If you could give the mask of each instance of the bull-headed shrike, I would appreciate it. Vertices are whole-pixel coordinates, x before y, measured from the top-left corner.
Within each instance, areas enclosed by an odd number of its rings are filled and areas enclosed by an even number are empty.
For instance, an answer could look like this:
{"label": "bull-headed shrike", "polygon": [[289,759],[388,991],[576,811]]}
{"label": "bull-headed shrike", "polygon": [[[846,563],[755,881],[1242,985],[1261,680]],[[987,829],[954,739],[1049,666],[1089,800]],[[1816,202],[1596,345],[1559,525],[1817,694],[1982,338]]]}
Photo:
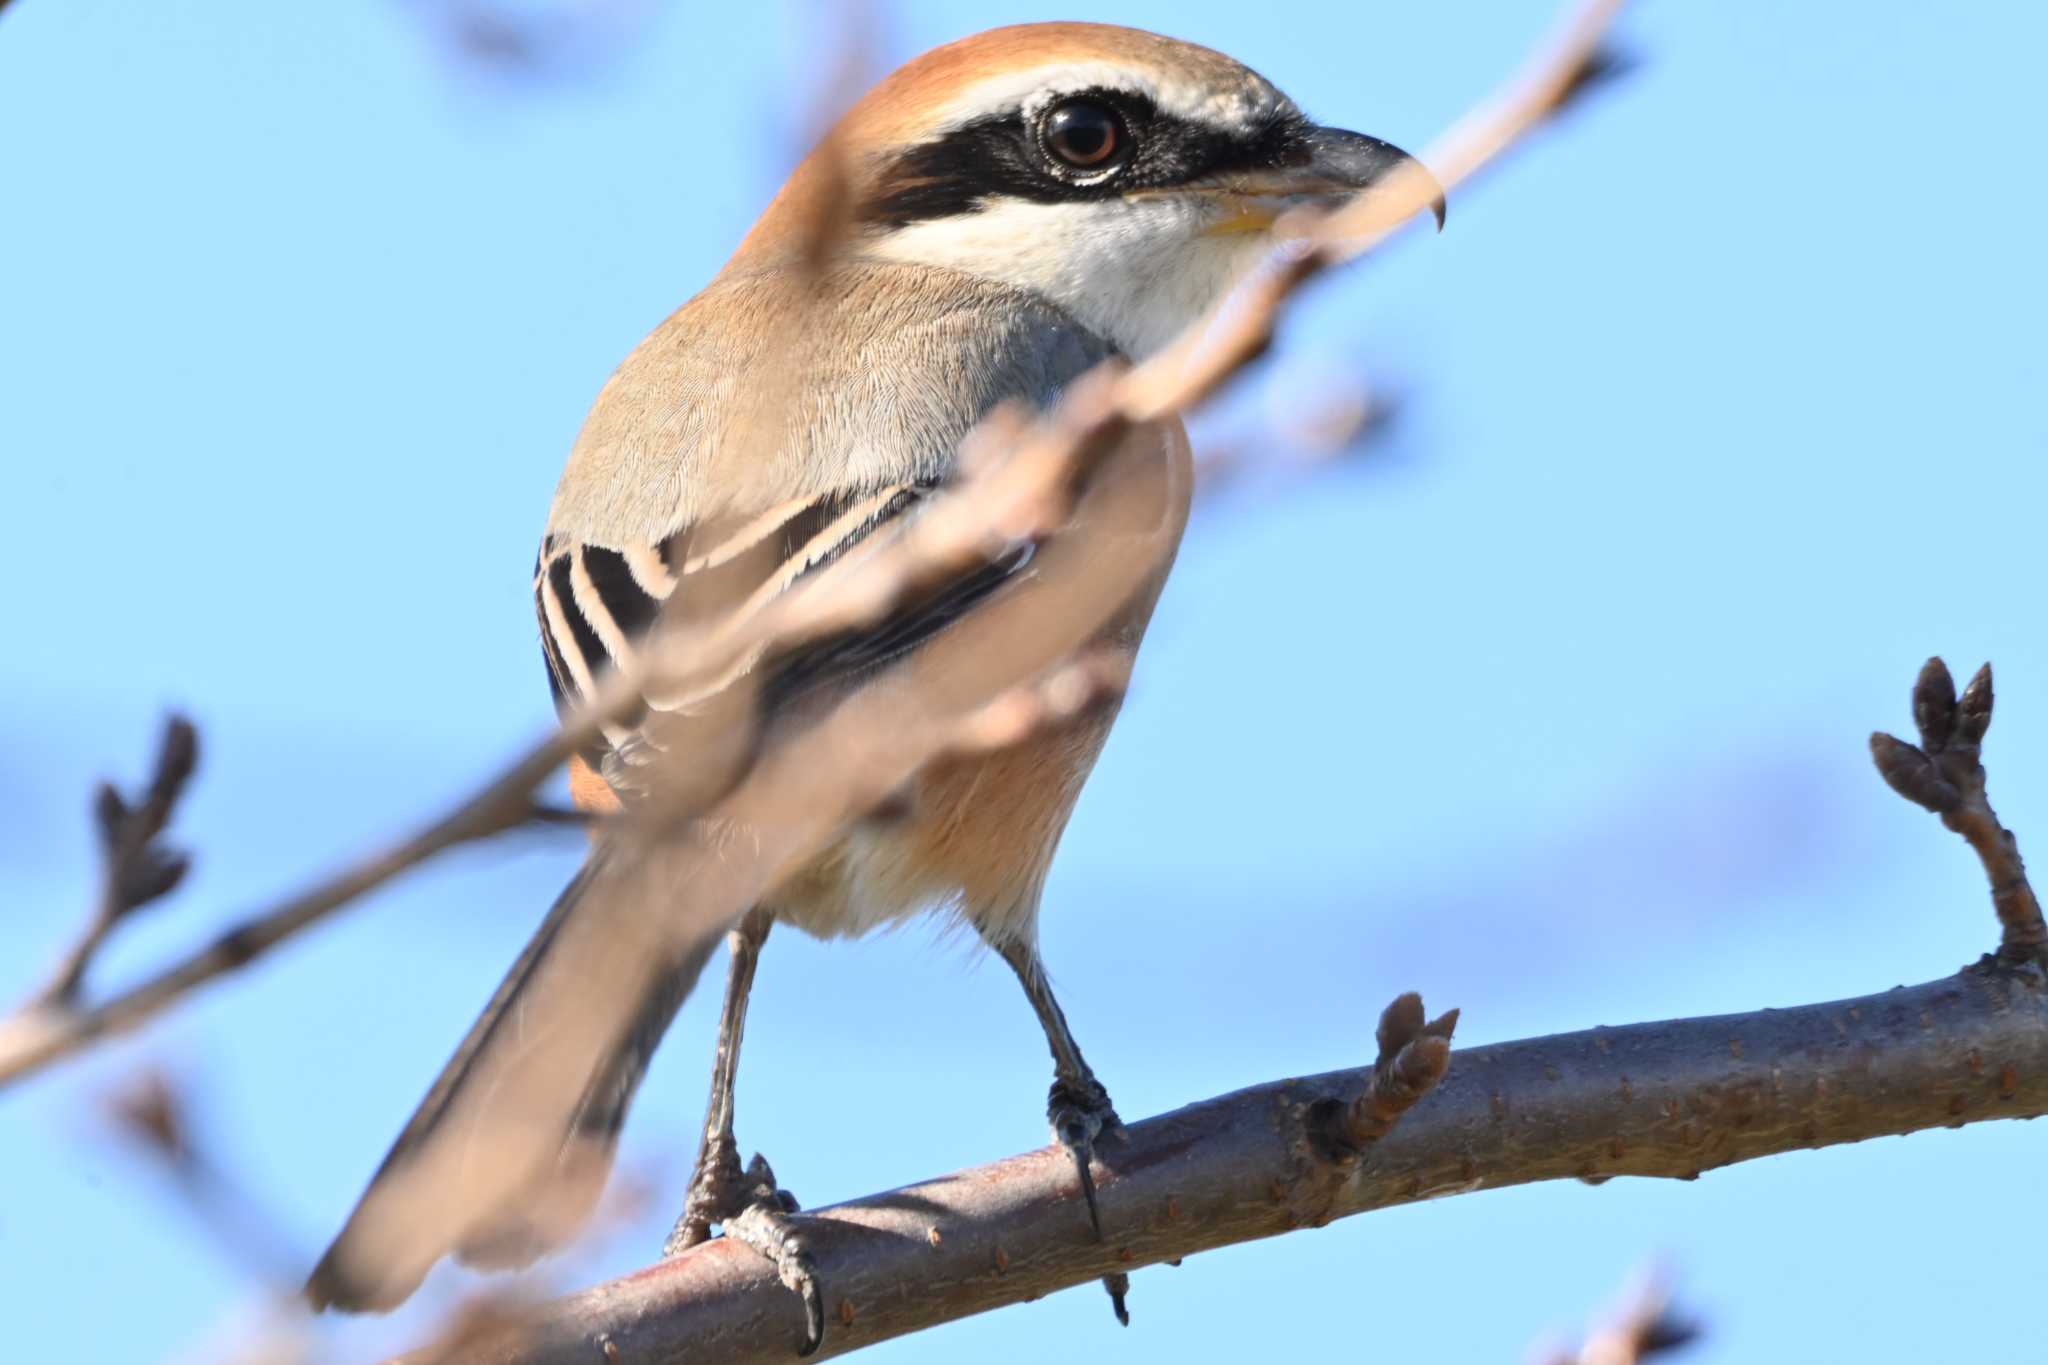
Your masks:
{"label": "bull-headed shrike", "polygon": [[[1112,357],[1146,358],[1201,315],[1271,246],[1270,226],[1292,204],[1342,202],[1411,160],[1388,142],[1314,124],[1272,84],[1222,53],[1141,31],[1082,22],[998,28],[931,51],[891,74],[855,105],[787,182],[716,278],[634,349],[599,394],[554,495],[533,580],[543,649],[557,704],[571,708],[629,660],[655,621],[757,601],[916,522],[956,472],[961,440],[998,403],[1048,406],[1087,370]],[[1057,841],[1111,723],[1100,716],[928,771],[908,815],[849,829],[750,903],[646,948],[626,934],[628,890],[681,924],[702,882],[651,856],[627,861],[603,836],[402,1134],[307,1287],[315,1304],[361,1309],[396,1305],[444,1254],[481,1266],[523,1265],[563,1238],[594,1206],[631,1097],[653,1051],[721,936],[732,949],[706,1132],[673,1248],[704,1240],[715,1225],[787,1228],[787,1210],[762,1162],[743,1171],[733,1133],[733,1081],[747,998],[763,940],[778,921],[826,938],[856,935],[930,909],[957,915],[1013,969],[1044,1030],[1055,1066],[1048,1113],[1101,1235],[1091,1162],[1118,1120],[1055,1001],[1036,947],[1041,893]],[[900,608],[860,639],[840,639],[758,682],[763,708],[858,695],[905,673],[967,667],[977,620],[1038,573],[1030,555],[1013,555]],[[1185,431],[1172,419],[1133,431],[1158,485],[1154,571],[1087,633],[1093,646],[1133,656],[1184,521],[1191,482]],[[648,754],[676,748],[653,734],[689,702],[651,696],[639,722],[610,728],[570,771],[576,799],[595,811],[632,811]],[[805,1283],[811,1347],[822,1329],[815,1283]],[[821,261],[819,221],[840,220]],[[594,991],[611,1023],[589,1024]]]}

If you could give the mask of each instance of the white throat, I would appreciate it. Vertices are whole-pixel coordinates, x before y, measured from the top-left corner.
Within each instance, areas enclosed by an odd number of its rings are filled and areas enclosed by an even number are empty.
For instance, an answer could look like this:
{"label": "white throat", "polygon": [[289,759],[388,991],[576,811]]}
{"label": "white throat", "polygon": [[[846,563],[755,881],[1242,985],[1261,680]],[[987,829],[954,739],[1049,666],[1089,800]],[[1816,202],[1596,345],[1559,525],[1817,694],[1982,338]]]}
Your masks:
{"label": "white throat", "polygon": [[1136,360],[1155,352],[1209,308],[1267,249],[1264,233],[1202,236],[1217,210],[1196,196],[1163,195],[1051,204],[1005,199],[974,213],[914,223],[889,234],[868,248],[871,253],[889,260],[950,268],[1038,292]]}

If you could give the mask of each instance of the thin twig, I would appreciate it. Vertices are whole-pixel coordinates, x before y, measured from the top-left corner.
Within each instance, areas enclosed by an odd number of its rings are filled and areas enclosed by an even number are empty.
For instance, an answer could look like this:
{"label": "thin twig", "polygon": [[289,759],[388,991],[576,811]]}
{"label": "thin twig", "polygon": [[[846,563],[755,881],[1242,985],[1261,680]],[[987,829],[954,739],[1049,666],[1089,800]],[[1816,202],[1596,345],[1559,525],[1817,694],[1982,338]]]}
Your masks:
{"label": "thin twig", "polygon": [[1399,1118],[1440,1082],[1448,1066],[1452,1039],[1459,1012],[1454,1009],[1427,1023],[1420,994],[1407,991],[1384,1010],[1376,1034],[1378,1053],[1368,1086],[1349,1102],[1312,1116],[1312,1130],[1333,1160],[1353,1161],[1390,1132]]}
{"label": "thin twig", "polygon": [[1881,776],[1900,795],[1939,816],[1948,828],[1962,835],[1978,855],[1991,884],[1994,907],[2001,926],[2000,959],[2010,963],[2033,961],[2048,965],[2048,924],[2028,879],[2015,836],[2002,825],[1988,800],[1980,747],[1991,720],[1994,700],[1990,663],[1981,666],[1959,699],[1946,664],[1936,656],[1923,665],[1912,692],[1912,710],[1921,741],[1917,747],[1884,732],[1873,733],[1869,745]]}
{"label": "thin twig", "polygon": [[104,1037],[138,1026],[197,987],[237,969],[329,915],[442,852],[525,824],[528,808],[526,795],[565,759],[550,742],[524,756],[482,790],[392,848],[372,855],[240,923],[176,965],[103,1003],[84,1008],[63,1008],[38,1000],[0,1022],[0,1087]]}
{"label": "thin twig", "polygon": [[197,730],[187,718],[175,714],[166,720],[152,776],[142,795],[131,804],[110,782],[101,782],[95,793],[94,811],[101,850],[101,891],[95,909],[79,939],[65,954],[37,1001],[44,1006],[63,1007],[76,999],[90,963],[110,932],[133,912],[167,895],[181,882],[191,866],[189,855],[160,843],[197,765],[199,753]]}

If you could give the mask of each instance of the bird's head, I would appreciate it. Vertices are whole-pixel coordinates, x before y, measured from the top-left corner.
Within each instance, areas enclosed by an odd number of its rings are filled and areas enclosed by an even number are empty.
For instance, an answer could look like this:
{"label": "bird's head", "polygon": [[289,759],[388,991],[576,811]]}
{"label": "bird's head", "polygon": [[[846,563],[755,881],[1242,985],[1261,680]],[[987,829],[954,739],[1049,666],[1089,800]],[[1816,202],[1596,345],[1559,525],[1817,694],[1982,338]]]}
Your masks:
{"label": "bird's head", "polygon": [[1381,139],[1315,124],[1266,79],[1222,53],[1139,30],[1091,23],[1045,23],[991,30],[928,52],[886,78],[853,107],[789,183],[740,250],[739,261],[788,249],[809,220],[837,201],[849,220],[844,247],[862,256],[955,269],[1038,292],[1134,357],[1153,352],[1204,311],[1266,247],[1270,225],[1290,206],[1347,199],[1413,159]]}

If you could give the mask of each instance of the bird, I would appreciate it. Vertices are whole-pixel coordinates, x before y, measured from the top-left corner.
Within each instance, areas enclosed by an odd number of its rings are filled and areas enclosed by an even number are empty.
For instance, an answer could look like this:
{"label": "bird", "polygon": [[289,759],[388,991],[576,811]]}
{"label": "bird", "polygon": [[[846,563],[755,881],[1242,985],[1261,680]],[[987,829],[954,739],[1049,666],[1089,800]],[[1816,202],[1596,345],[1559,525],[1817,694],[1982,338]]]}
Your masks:
{"label": "bird", "polygon": [[[1293,206],[1341,204],[1416,161],[1388,141],[1314,122],[1276,86],[1234,58],[1184,40],[1107,24],[1064,22],[998,27],[933,49],[885,77],[841,117],[793,172],[715,278],[634,348],[596,397],[552,499],[532,580],[548,684],[565,715],[630,663],[659,622],[710,619],[777,594],[916,525],[959,479],[962,438],[1004,404],[1046,409],[1100,365],[1154,356],[1272,250],[1274,224]],[[1114,718],[1112,708],[1073,728],[938,765],[899,818],[850,827],[774,884],[709,911],[701,860],[596,835],[587,858],[394,1145],[304,1290],[314,1306],[360,1311],[395,1307],[445,1255],[485,1268],[523,1266],[561,1242],[593,1209],[632,1097],[656,1046],[721,939],[731,951],[706,1123],[671,1253],[725,1231],[774,1256],[800,1244],[801,1216],[763,1158],[740,1166],[733,1091],[749,992],[771,927],[846,938],[926,912],[956,917],[1011,968],[1042,1028],[1054,1062],[1047,1114],[1101,1238],[1095,1163],[1123,1131],[1112,1103],[1074,1039],[1036,945],[1043,889],[1059,838]],[[569,764],[573,798],[594,814],[631,814],[679,761],[711,789],[743,767],[748,735],[786,715],[816,715],[918,671],[941,679],[973,656],[975,631],[1047,569],[1019,551],[901,604],[883,621],[754,668],[751,723],[703,697],[645,697],[638,718],[610,726]],[[1134,659],[1188,512],[1193,469],[1185,430],[1170,417],[1128,434],[1155,486],[1160,552],[1126,598],[1085,632],[1094,646]],[[803,1295],[805,1354],[824,1332],[815,1268],[799,1253],[784,1280]]]}

